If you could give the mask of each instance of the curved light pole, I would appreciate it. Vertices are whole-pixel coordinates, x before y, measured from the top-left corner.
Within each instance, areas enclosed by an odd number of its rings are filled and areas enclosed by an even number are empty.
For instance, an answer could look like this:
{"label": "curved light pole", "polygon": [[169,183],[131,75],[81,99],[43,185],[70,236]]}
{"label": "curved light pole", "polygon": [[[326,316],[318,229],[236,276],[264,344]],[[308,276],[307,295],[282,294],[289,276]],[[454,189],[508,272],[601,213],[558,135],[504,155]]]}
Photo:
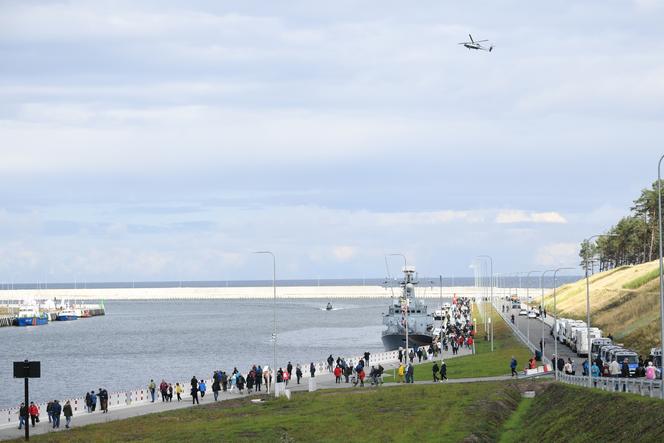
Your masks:
{"label": "curved light pole", "polygon": [[[274,299],[273,308],[273,332],[272,336],[273,346],[273,367],[272,372],[275,376],[271,377],[270,384],[272,384],[276,381],[277,353],[276,351],[277,347],[277,327],[276,306],[277,302],[276,295],[276,259],[274,254],[270,251],[255,251],[254,254],[268,254],[272,257],[273,265],[273,301]],[[274,391],[276,397],[276,387]]]}
{"label": "curved light pole", "polygon": [[556,332],[554,336],[554,356],[553,354],[554,362],[554,374],[556,381],[558,378],[558,372],[560,369],[557,364],[558,357],[557,346],[558,340],[557,335],[557,326],[558,328],[557,319],[556,294],[556,287],[557,289],[556,280],[556,276],[559,271],[564,270],[573,270],[576,268],[566,267],[562,267],[555,270],[553,276],[553,292],[554,314],[554,332]]}
{"label": "curved light pole", "polygon": [[542,358],[544,358],[544,326],[545,324],[543,315],[544,303],[544,296],[543,279],[544,275],[548,272],[554,272],[556,269],[549,269],[551,270],[546,270],[541,273],[540,278],[541,299],[540,312],[540,320],[542,324],[541,331],[541,346]]}
{"label": "curved light pole", "polygon": [[[528,311],[526,316],[527,324],[527,340],[529,345],[530,343],[530,333],[529,335],[530,329],[530,324],[528,315]],[[526,273],[526,279],[530,278],[530,274],[542,272],[538,270],[534,270],[536,271],[530,271]],[[530,302],[529,293],[529,288],[530,284],[528,282],[527,291],[527,302]]]}
{"label": "curved light pole", "polygon": [[[585,268],[586,290],[587,325],[587,330],[588,354],[587,356],[588,376],[588,384],[589,388],[592,388],[592,381],[591,360],[590,362],[591,356],[590,348],[591,346],[591,338],[590,329],[591,325],[590,318],[590,300],[589,277],[589,271],[588,266],[589,260],[587,254],[585,260]],[[613,237],[617,235],[613,234],[598,234],[590,237],[583,241],[590,247],[590,241],[596,238],[604,236],[609,236]]]}
{"label": "curved light pole", "polygon": [[[661,168],[662,160],[664,160],[664,154],[660,159],[658,165],[658,226],[659,248],[659,278],[660,300],[660,317],[661,325],[660,348],[662,357],[660,357],[661,361],[664,361],[664,277],[663,247],[662,242],[662,209],[661,198],[662,200],[661,191]],[[664,398],[664,363],[662,363],[661,377],[662,383],[660,390],[660,394],[661,398]]]}
{"label": "curved light pole", "polygon": [[[489,280],[490,288],[490,300],[491,308],[489,313],[490,319],[494,312],[493,301],[493,288],[494,284],[493,277],[494,279],[493,270],[493,260],[491,256],[487,255],[480,255],[476,258],[482,258],[489,259],[490,265],[490,276]],[[491,332],[490,330],[491,340],[491,351],[494,352],[493,337],[493,324],[494,323],[490,322]]]}
{"label": "curved light pole", "polygon": [[[405,304],[406,302],[405,317],[405,327],[406,349],[406,360],[409,352],[409,340],[408,315],[410,307],[409,306],[409,301],[406,296]],[[386,254],[386,256],[398,256],[403,258],[404,262],[404,272],[407,265],[407,260],[404,254],[398,253]],[[403,293],[407,293],[406,291]]]}

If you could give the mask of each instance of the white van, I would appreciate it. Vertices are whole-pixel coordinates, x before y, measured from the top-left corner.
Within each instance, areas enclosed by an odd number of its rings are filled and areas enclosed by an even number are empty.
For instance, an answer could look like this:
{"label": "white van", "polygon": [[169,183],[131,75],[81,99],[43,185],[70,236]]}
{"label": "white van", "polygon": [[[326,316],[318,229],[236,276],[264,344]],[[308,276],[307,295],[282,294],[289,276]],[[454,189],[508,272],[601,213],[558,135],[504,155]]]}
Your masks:
{"label": "white van", "polygon": [[597,359],[598,354],[603,346],[608,346],[613,344],[611,339],[603,337],[597,338],[592,339],[591,348],[591,357],[593,361]]}
{"label": "white van", "polygon": [[575,330],[583,327],[587,327],[586,323],[582,321],[578,320],[571,320],[566,322],[564,343],[565,343],[571,346],[575,337]]}
{"label": "white van", "polygon": [[576,336],[574,342],[573,350],[575,351],[578,356],[588,356],[588,345],[589,335],[591,340],[602,336],[602,332],[600,329],[592,327],[591,328],[583,327],[576,330]]}

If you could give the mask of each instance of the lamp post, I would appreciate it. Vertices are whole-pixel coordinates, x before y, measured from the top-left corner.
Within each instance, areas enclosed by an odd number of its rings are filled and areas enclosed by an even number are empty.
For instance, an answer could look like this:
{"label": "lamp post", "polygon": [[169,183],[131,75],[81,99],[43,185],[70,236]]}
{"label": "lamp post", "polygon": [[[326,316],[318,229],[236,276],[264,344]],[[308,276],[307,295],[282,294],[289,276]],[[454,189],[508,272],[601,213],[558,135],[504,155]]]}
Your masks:
{"label": "lamp post", "polygon": [[[659,250],[659,278],[660,300],[660,319],[661,325],[660,348],[662,351],[662,361],[664,361],[664,277],[664,265],[663,256],[662,233],[662,209],[661,198],[662,200],[661,191],[661,168],[662,160],[664,160],[664,154],[660,159],[658,165],[658,179],[657,183],[658,187],[658,228]],[[661,398],[664,398],[664,364],[662,364],[663,367],[661,373],[662,384],[660,390],[660,394]]]}
{"label": "lamp post", "polygon": [[[591,325],[590,318],[590,300],[589,277],[589,270],[588,268],[589,258],[586,254],[585,261],[585,268],[586,290],[586,297],[587,319],[587,333],[588,353],[587,357],[588,377],[588,384],[589,388],[592,388],[592,381],[591,360],[590,362],[591,354],[590,350],[591,346],[591,338],[590,329]],[[599,234],[591,236],[584,241],[589,248],[590,246],[590,241],[596,238],[604,236],[617,236],[614,234]]]}
{"label": "lamp post", "polygon": [[540,320],[542,324],[541,331],[541,347],[542,357],[544,357],[544,319],[543,315],[544,303],[544,296],[543,279],[544,275],[548,272],[555,272],[555,268],[550,270],[543,271],[540,277],[541,300],[540,311]]}
{"label": "lamp post", "polygon": [[[273,346],[273,367],[272,372],[275,376],[271,377],[270,384],[273,384],[276,379],[277,353],[277,327],[276,306],[277,302],[276,293],[276,259],[274,254],[270,251],[257,251],[253,254],[268,254],[272,257],[273,265],[273,332],[272,336]],[[274,389],[275,395],[276,397],[276,389]]]}
{"label": "lamp post", "polygon": [[[526,315],[527,325],[527,341],[530,345],[530,339],[529,337],[530,325],[528,313],[528,310]],[[530,271],[526,273],[526,279],[528,279],[529,278],[531,274],[541,272],[541,271],[536,270],[534,271]],[[528,282],[527,291],[527,302],[530,302],[529,292],[529,288],[530,284]]]}
{"label": "lamp post", "polygon": [[[489,259],[490,265],[490,276],[489,280],[490,288],[490,302],[491,306],[490,315],[492,315],[494,310],[493,303],[493,288],[494,284],[493,279],[493,260],[491,256],[487,255],[479,255],[478,258],[482,258]],[[493,325],[489,320],[489,325],[491,328],[490,334],[491,336],[491,351],[493,352],[494,348],[493,341]]]}
{"label": "lamp post", "polygon": [[558,326],[557,321],[556,293],[557,286],[556,283],[556,276],[559,271],[564,270],[572,270],[576,268],[568,267],[563,267],[555,270],[553,276],[553,292],[554,314],[554,350],[554,365],[555,367],[554,374],[556,381],[558,378],[558,372],[560,369],[557,364],[558,355],[557,350],[557,345],[558,341],[557,334],[557,330]]}
{"label": "lamp post", "polygon": [[[407,296],[405,301],[406,305],[405,312],[405,328],[406,350],[406,356],[409,352],[409,330],[408,326],[409,300]],[[387,256],[399,256],[403,258],[404,262],[404,272],[407,265],[407,260],[404,254],[398,253],[393,253],[391,254],[387,254]],[[403,292],[407,295],[407,290]]]}

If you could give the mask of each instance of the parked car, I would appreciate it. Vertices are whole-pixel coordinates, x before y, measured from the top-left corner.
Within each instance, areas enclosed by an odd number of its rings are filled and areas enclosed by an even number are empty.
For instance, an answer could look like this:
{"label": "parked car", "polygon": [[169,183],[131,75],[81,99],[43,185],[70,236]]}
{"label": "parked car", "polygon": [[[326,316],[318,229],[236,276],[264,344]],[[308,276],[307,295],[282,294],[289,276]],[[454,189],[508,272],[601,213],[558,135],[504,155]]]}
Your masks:
{"label": "parked car", "polygon": [[519,312],[519,316],[526,316],[528,315],[528,311],[524,309],[521,309]]}

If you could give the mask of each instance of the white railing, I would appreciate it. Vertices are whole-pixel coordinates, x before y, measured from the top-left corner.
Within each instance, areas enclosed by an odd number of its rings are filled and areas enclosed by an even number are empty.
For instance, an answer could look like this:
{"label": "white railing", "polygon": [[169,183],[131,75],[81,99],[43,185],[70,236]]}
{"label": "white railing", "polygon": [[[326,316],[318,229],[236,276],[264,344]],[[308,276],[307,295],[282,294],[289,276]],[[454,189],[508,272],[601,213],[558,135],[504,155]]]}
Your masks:
{"label": "white railing", "polygon": [[[662,393],[661,389],[662,385],[662,380],[650,380],[643,378],[625,378],[603,377],[592,377],[593,388],[599,389],[603,391],[632,393],[638,395],[656,398],[660,398]],[[588,387],[588,376],[570,375],[558,372],[558,380],[569,384],[586,387]]]}

